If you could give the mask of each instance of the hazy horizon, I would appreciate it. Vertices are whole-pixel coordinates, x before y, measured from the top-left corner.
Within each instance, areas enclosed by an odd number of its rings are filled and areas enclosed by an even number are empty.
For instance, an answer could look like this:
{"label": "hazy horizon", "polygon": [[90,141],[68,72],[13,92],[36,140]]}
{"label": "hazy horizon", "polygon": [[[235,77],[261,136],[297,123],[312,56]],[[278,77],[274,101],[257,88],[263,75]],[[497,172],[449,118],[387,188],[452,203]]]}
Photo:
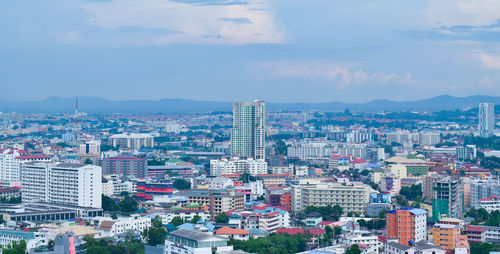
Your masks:
{"label": "hazy horizon", "polygon": [[272,102],[368,102],[374,100],[412,101],[444,95],[463,97],[474,95],[500,96],[500,50],[497,42],[500,37],[500,2],[484,0],[384,0],[373,2],[358,0],[348,1],[248,0],[72,0],[65,1],[50,0],[46,1],[4,1],[0,3],[0,31],[3,37],[0,41],[1,99],[15,101],[41,100],[51,97],[93,96],[114,100],[178,98],[208,101],[234,101],[260,99]]}

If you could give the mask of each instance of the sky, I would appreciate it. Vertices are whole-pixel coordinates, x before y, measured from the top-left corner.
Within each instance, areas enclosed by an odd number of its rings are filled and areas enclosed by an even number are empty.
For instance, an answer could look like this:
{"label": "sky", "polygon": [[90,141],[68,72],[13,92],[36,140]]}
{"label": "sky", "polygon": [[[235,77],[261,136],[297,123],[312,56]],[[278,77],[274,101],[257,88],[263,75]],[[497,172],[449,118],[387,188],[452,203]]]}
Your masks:
{"label": "sky", "polygon": [[500,96],[500,0],[215,0],[19,0],[0,2],[0,100],[40,100],[50,97],[96,96],[113,100],[179,98],[213,101],[229,101],[261,99],[274,102],[365,102],[377,99],[387,99],[399,101],[423,99],[445,94],[456,96],[481,95]]}

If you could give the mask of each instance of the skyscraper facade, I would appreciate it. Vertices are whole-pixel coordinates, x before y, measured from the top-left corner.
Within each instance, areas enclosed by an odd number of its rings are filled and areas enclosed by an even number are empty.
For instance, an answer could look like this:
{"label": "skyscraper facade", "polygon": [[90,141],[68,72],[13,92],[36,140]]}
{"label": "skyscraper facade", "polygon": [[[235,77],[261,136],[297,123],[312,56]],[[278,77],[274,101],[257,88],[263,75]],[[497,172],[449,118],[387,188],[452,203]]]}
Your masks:
{"label": "skyscraper facade", "polygon": [[261,101],[255,101],[251,102],[235,102],[233,105],[233,128],[231,132],[231,155],[243,158],[251,157],[255,159],[265,159],[265,102]]}
{"label": "skyscraper facade", "polygon": [[478,126],[479,136],[482,137],[488,137],[492,136],[494,129],[495,124],[494,105],[493,103],[480,103],[479,106],[479,122]]}

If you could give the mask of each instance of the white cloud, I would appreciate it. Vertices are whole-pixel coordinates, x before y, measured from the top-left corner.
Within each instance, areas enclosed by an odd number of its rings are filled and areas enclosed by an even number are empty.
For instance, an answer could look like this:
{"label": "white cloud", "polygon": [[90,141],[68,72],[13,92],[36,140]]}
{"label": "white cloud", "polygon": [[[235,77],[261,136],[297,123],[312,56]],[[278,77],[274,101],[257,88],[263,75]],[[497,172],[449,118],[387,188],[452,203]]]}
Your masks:
{"label": "white cloud", "polygon": [[479,59],[481,62],[481,67],[484,69],[491,69],[500,70],[500,56],[497,56],[485,53],[486,52],[480,52],[475,55],[479,58]]}
{"label": "white cloud", "polygon": [[[127,27],[164,30],[153,38],[149,37],[143,44],[160,45],[174,43],[215,44],[242,44],[265,43],[280,43],[284,42],[284,36],[275,19],[269,3],[262,0],[250,0],[246,3],[226,1],[221,4],[212,4],[193,1],[153,0],[115,0],[111,1],[89,3],[85,7],[91,16],[89,21],[91,25],[111,29]],[[234,22],[243,20],[246,22]]]}
{"label": "white cloud", "polygon": [[438,26],[445,26],[449,27],[454,26],[484,26],[496,24],[500,17],[500,1],[496,0],[428,0],[428,6],[424,13],[424,18],[429,22],[428,25],[433,27]]}
{"label": "white cloud", "polygon": [[259,63],[259,68],[265,71],[268,75],[282,77],[309,79],[315,80],[319,79],[328,81],[331,84],[335,86],[360,85],[368,82],[372,82],[386,84],[394,82],[399,84],[404,83],[411,83],[412,78],[410,73],[401,74],[377,72],[375,73],[368,73],[360,69],[357,69],[355,64],[349,63],[341,63],[324,60],[311,60],[307,61],[301,60],[296,61],[276,61]]}

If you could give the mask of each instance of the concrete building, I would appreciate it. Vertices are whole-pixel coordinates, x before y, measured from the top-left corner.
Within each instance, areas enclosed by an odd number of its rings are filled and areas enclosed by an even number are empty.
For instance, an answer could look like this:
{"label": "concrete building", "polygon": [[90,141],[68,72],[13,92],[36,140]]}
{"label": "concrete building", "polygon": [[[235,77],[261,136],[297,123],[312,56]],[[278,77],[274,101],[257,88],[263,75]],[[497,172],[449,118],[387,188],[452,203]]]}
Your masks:
{"label": "concrete building", "polygon": [[357,212],[362,214],[366,213],[366,208],[369,201],[369,197],[370,187],[365,185],[343,185],[339,183],[326,183],[322,184],[300,185],[292,185],[292,211],[298,212],[304,209],[308,206],[325,206],[332,205],[330,206],[338,205],[342,207],[345,215],[349,214],[352,212]]}
{"label": "concrete building", "polygon": [[440,143],[440,133],[436,132],[422,132],[424,133],[419,133],[419,143],[421,146],[426,145],[435,145],[439,143]]}
{"label": "concrete building", "polygon": [[411,245],[411,242],[417,242],[426,239],[427,231],[426,232],[427,218],[427,211],[422,209],[414,208],[411,209],[407,208],[397,208],[396,210],[390,211],[386,213],[387,229],[387,238],[391,240],[398,240],[399,243],[407,246]]}
{"label": "concrete building", "polygon": [[432,217],[434,221],[439,221],[443,217],[448,217],[462,219],[464,215],[465,210],[464,206],[464,202],[463,185],[461,179],[448,176],[435,182],[434,186],[432,204]]}
{"label": "concrete building", "polygon": [[397,242],[388,242],[386,245],[384,254],[445,254],[446,250],[440,247],[430,243],[424,240],[421,241],[416,243],[412,246],[409,246],[403,245]]}
{"label": "concrete building", "polygon": [[119,156],[117,157],[113,157],[107,158],[102,160],[102,164],[101,164],[104,175],[117,175],[124,178],[143,178],[147,176],[147,159],[129,156]]}
{"label": "concrete building", "polygon": [[433,243],[437,246],[438,246],[446,250],[451,250],[455,249],[455,242],[457,238],[460,234],[460,226],[456,225],[444,224],[436,224],[433,226],[432,233]]}
{"label": "concrete building", "polygon": [[36,247],[47,244],[48,240],[45,234],[37,232],[33,232],[17,230],[4,229],[0,229],[0,246],[6,246],[14,242],[18,243],[22,240],[25,240],[27,244],[27,251],[31,251]]}
{"label": "concrete building", "polygon": [[265,102],[256,100],[252,102],[237,102],[233,103],[233,127],[231,131],[231,155],[245,158],[250,157],[256,159],[265,159]]}
{"label": "concrete building", "polygon": [[44,202],[76,206],[87,207],[101,208],[102,180],[102,172],[101,167],[91,165],[64,163],[54,163],[30,162],[22,165],[21,169],[22,195],[23,202]]}
{"label": "concrete building", "polygon": [[154,141],[153,136],[149,135],[150,134],[136,133],[128,133],[124,134],[117,134],[113,135],[108,138],[108,144],[112,146],[123,148],[138,149],[144,147],[153,147],[154,145]]}
{"label": "concrete building", "polygon": [[487,179],[483,180],[471,180],[466,182],[470,187],[470,207],[480,208],[480,200],[483,199],[488,198],[492,196],[500,197],[500,180],[496,179]]}
{"label": "concrete building", "polygon": [[6,149],[4,150],[0,150],[0,180],[4,181],[13,182],[20,182],[21,180],[20,169],[20,165],[32,161],[43,161],[47,162],[51,160],[51,156],[41,155],[29,155],[24,152],[17,149]]}
{"label": "concrete building", "polygon": [[476,158],[477,156],[477,152],[476,145],[467,145],[465,146],[460,146],[456,147],[456,155],[457,159],[462,160],[472,160]]}
{"label": "concrete building", "polygon": [[203,254],[222,253],[225,251],[232,251],[233,247],[227,244],[228,239],[223,237],[218,236],[208,233],[204,233],[199,231],[182,228],[168,234],[165,243],[165,250],[164,254]]}
{"label": "concrete building", "polygon": [[491,196],[488,198],[483,198],[479,200],[480,209],[481,207],[490,213],[493,211],[500,211],[500,199],[496,196]]}
{"label": "concrete building", "polygon": [[226,189],[226,188],[230,186],[234,186],[234,182],[231,179],[223,177],[215,177],[217,178],[210,179],[209,182],[209,189],[214,190]]}
{"label": "concrete building", "polygon": [[102,237],[115,237],[120,234],[126,233],[126,232],[131,230],[135,230],[142,233],[145,229],[150,227],[151,223],[151,218],[143,216],[137,214],[133,214],[133,215],[125,217],[121,217],[121,216],[114,220],[109,217],[96,217],[92,219],[93,223],[99,225],[98,230],[103,232]]}
{"label": "concrete building", "polygon": [[188,201],[189,204],[197,204],[200,206],[209,206],[209,211],[212,217],[227,211],[243,211],[244,209],[245,195],[241,193],[236,193],[234,188],[229,188],[226,190],[193,190],[187,193]]}
{"label": "concrete building", "polygon": [[494,104],[492,103],[480,103],[479,106],[479,119],[478,128],[479,136],[482,137],[491,137],[493,134],[495,126],[495,113]]}
{"label": "concrete building", "polygon": [[329,147],[327,143],[321,143],[318,142],[314,143],[302,143],[287,147],[287,156],[291,158],[298,158],[301,160],[312,160],[323,159],[327,158],[332,155],[333,151],[333,147]]}
{"label": "concrete building", "polygon": [[266,161],[262,159],[257,159],[257,160],[250,158],[246,159],[241,159],[238,157],[233,157],[232,159],[210,160],[210,176],[220,176],[226,174],[243,173],[247,173],[254,176],[267,173],[268,166]]}

